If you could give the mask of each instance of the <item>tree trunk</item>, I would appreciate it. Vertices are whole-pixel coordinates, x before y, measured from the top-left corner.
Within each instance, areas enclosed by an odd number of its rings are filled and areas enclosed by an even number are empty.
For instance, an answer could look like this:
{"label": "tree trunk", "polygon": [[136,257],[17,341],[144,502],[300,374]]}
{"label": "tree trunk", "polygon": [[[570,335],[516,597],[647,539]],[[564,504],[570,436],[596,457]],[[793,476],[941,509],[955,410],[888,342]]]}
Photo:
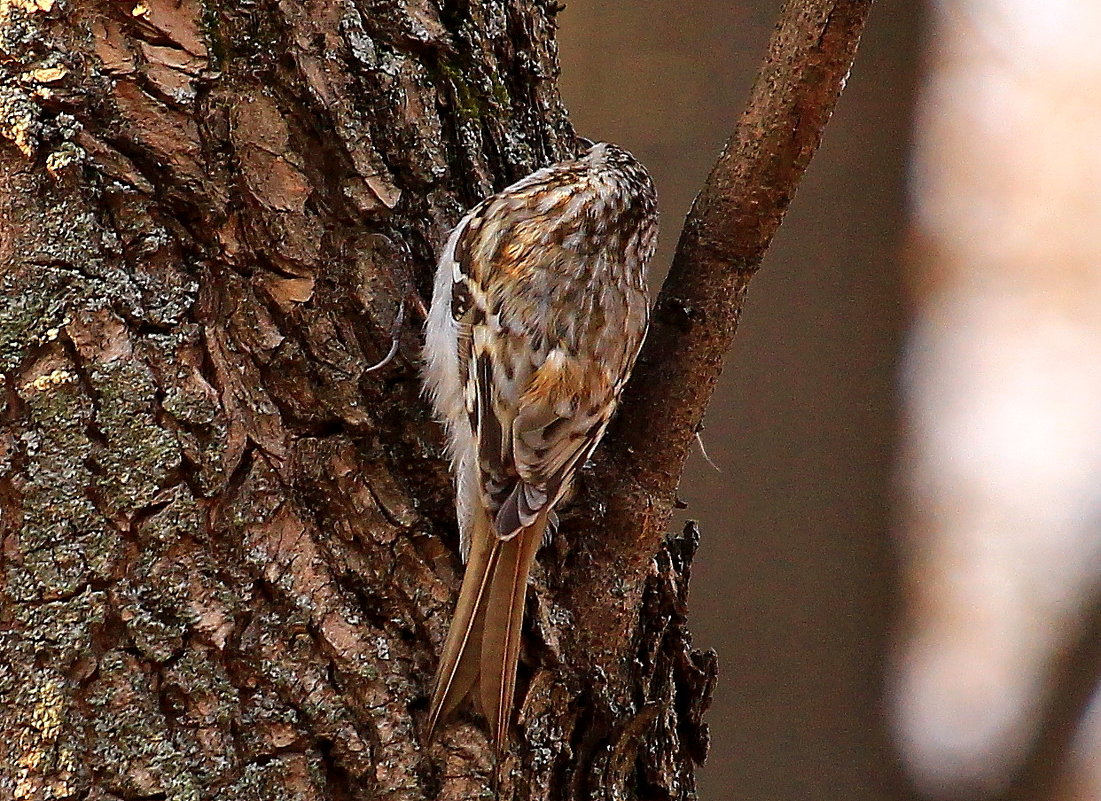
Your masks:
{"label": "tree trunk", "polygon": [[[555,2],[428,2],[421,0],[198,2],[194,0],[0,0],[0,373],[0,797],[18,799],[468,799],[493,791],[495,767],[484,726],[469,712],[425,745],[426,694],[462,573],[440,431],[419,395],[420,298],[428,297],[435,250],[464,208],[531,170],[575,151],[575,140],[556,88]],[[611,622],[631,633],[609,658],[590,659],[572,621],[598,618],[600,600],[568,592],[572,569],[616,571],[586,562],[599,535],[578,512],[542,557],[531,596],[515,746],[501,767],[503,799],[692,798],[692,763],[704,757],[713,656],[693,651],[684,623],[686,583],[697,534],[669,538],[642,581],[621,590],[636,602]],[[585,509],[600,504],[598,482],[581,478]],[[371,372],[390,349],[391,331],[399,334],[396,358]]]}

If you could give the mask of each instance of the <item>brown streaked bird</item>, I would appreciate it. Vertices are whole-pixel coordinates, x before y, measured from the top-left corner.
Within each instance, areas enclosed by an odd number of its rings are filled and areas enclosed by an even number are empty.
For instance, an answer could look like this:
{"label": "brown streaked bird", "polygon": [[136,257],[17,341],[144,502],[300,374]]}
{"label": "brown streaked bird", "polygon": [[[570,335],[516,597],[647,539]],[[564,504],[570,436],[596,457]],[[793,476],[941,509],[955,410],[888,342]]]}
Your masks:
{"label": "brown streaked bird", "polygon": [[557,522],[554,510],[603,436],[636,358],[647,327],[649,303],[645,274],[657,237],[657,199],[649,173],[631,154],[613,144],[597,143],[575,158],[543,168],[476,205],[452,231],[439,261],[426,331],[424,382],[438,416],[445,425],[457,494],[456,505],[465,575],[436,676],[429,717],[430,734],[472,692],[489,722],[498,754],[506,749],[512,714],[528,578],[538,547]]}

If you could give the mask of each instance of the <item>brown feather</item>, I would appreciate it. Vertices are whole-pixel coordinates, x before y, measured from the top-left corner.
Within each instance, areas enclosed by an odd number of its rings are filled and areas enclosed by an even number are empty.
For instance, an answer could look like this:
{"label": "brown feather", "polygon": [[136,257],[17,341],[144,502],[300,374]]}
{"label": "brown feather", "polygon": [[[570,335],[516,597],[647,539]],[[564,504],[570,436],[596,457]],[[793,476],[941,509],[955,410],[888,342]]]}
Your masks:
{"label": "brown feather", "polygon": [[546,526],[546,513],[539,515],[535,522],[508,540],[500,541],[500,555],[496,563],[487,600],[481,647],[481,670],[479,678],[479,693],[483,709],[491,728],[498,753],[503,753],[507,748],[509,728],[513,714],[515,690],[528,578]]}
{"label": "brown feather", "polygon": [[598,444],[636,357],[647,326],[649,299],[644,274],[657,237],[657,210],[653,184],[644,168],[625,150],[599,142],[578,157],[539,171],[480,203],[458,224],[439,259],[426,335],[426,383],[438,416],[445,421],[459,498],[457,509],[464,548],[470,547],[470,559],[437,676],[428,720],[431,731],[472,691],[482,703],[499,756],[506,750],[513,709],[527,582],[535,554],[576,471]]}
{"label": "brown feather", "polygon": [[490,597],[489,587],[499,555],[501,542],[491,533],[490,523],[484,515],[478,515],[471,539],[471,549],[451,626],[441,655],[434,686],[428,721],[428,740],[432,739],[439,721],[447,718],[469,693],[477,682],[480,665],[480,655],[485,619],[486,604]]}

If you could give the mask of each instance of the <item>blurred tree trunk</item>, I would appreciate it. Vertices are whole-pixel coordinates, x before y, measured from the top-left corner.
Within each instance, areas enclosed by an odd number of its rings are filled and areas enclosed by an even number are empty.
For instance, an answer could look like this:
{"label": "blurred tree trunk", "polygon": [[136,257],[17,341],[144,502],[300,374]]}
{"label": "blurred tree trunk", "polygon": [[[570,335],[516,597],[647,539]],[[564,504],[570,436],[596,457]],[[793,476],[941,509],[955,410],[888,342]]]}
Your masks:
{"label": "blurred tree trunk", "polygon": [[[555,2],[432,3],[421,0],[257,0],[253,2],[0,0],[0,504],[0,797],[18,799],[466,799],[492,787],[493,761],[483,729],[471,715],[448,727],[431,748],[422,743],[427,691],[461,574],[440,435],[418,394],[419,297],[428,297],[434,250],[465,207],[531,169],[572,152],[575,141],[556,89]],[[538,571],[516,748],[505,764],[504,798],[691,798],[693,764],[707,750],[702,716],[715,670],[711,657],[693,651],[684,626],[684,596],[695,531],[665,545],[628,616],[613,624],[633,633],[616,672],[584,666],[570,623],[593,615],[562,589],[586,546],[555,542]],[[368,374],[390,348],[391,330],[401,331],[396,359]]]}

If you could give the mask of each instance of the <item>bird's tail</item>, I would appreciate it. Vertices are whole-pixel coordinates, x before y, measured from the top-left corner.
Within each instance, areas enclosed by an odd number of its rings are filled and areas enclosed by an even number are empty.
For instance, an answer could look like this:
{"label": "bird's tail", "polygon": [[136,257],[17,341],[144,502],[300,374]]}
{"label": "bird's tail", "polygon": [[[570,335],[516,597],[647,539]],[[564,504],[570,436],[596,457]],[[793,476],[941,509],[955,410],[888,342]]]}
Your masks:
{"label": "bird's tail", "polygon": [[429,738],[433,735],[438,724],[452,713],[477,686],[480,705],[491,726],[498,754],[505,749],[512,715],[528,577],[547,524],[545,512],[507,541],[498,538],[488,517],[479,514],[472,533],[470,554],[454,615],[437,671],[429,717]]}

